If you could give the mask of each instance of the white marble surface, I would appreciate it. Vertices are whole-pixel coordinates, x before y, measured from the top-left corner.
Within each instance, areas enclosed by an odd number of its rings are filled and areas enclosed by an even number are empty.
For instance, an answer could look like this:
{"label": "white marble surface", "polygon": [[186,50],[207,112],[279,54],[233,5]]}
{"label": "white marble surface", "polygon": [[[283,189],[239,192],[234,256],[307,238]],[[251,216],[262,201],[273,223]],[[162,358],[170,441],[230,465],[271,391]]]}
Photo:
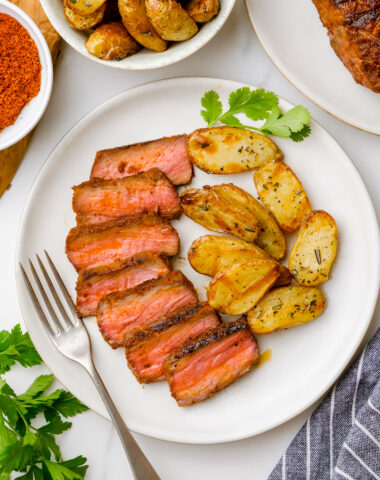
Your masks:
{"label": "white marble surface", "polygon": [[[379,173],[380,167],[380,138],[354,129],[331,117],[309,101],[282,77],[266,56],[251,29],[243,4],[238,2],[228,22],[217,37],[199,52],[183,62],[158,71],[142,72],[125,72],[108,69],[85,59],[65,45],[55,75],[55,80],[51,102],[45,115],[38,127],[26,156],[9,190],[0,201],[0,214],[2,229],[0,237],[0,261],[1,267],[0,286],[2,311],[0,328],[9,328],[15,323],[21,321],[21,314],[17,300],[14,270],[15,247],[19,220],[25,199],[33,181],[50,151],[66,131],[84,115],[104,100],[132,86],[158,79],[177,76],[208,76],[228,78],[271,89],[293,103],[301,103],[309,108],[312,114],[337,140],[347,152],[359,170],[367,186],[379,219],[380,207]],[[284,449],[307,417],[308,411],[278,428],[257,437],[229,444],[200,446],[172,444],[136,435],[137,439],[163,480],[217,479],[222,480],[239,479],[264,480],[274,466]],[[73,428],[61,436],[60,443],[66,457],[82,454],[87,456],[90,466],[87,478],[91,480],[133,479],[117,437],[111,424],[91,411],[74,418]],[[10,382],[21,389],[44,367],[36,367],[27,371],[17,367],[9,378]],[[378,306],[368,336],[380,322],[380,309]]]}

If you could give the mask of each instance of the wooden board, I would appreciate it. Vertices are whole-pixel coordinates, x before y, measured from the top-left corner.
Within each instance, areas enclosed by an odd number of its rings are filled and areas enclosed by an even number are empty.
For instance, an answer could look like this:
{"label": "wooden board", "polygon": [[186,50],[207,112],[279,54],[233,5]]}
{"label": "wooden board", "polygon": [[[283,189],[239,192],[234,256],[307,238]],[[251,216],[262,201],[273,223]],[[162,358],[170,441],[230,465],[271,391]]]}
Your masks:
{"label": "wooden board", "polygon": [[[61,41],[60,37],[48,20],[38,0],[9,0],[26,12],[34,21],[40,29],[46,39],[52,55],[53,63],[55,63],[59,53]],[[9,186],[22,160],[27,148],[33,131],[16,144],[4,150],[0,151],[0,197]]]}

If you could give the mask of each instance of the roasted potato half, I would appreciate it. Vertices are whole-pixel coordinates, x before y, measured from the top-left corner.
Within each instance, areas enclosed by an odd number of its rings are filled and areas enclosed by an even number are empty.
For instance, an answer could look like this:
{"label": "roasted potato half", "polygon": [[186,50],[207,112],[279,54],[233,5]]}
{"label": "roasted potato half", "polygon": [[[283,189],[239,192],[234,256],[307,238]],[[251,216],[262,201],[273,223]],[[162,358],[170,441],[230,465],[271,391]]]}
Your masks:
{"label": "roasted potato half", "polygon": [[219,190],[219,194],[224,196],[228,201],[235,202],[239,202],[246,210],[251,212],[257,219],[259,226],[259,233],[255,241],[264,251],[277,260],[279,260],[283,258],[286,252],[286,244],[284,235],[273,217],[268,210],[259,203],[254,197],[244,190],[232,184],[225,184],[214,187]]}
{"label": "roasted potato half", "polygon": [[218,14],[220,7],[219,0],[190,0],[186,5],[186,10],[194,21],[197,23],[207,23]]}
{"label": "roasted potato half", "polygon": [[64,5],[64,13],[66,20],[70,26],[78,30],[85,30],[92,29],[102,21],[104,17],[106,8],[106,2],[97,10],[92,13],[85,16],[79,14],[75,11],[69,6],[70,0],[65,0]]}
{"label": "roasted potato half", "polygon": [[262,298],[253,309],[248,312],[248,323],[251,329],[254,333],[263,334],[274,332],[275,330],[288,328],[311,321],[317,317],[324,311],[326,304],[325,296],[321,290],[313,287],[295,286],[289,286],[274,289]]}
{"label": "roasted potato half", "polygon": [[195,22],[181,5],[180,3],[175,0],[145,0],[146,11],[149,19],[157,32],[162,39],[169,41],[183,41],[192,37],[198,32],[198,28]]}
{"label": "roasted potato half", "polygon": [[95,29],[93,33],[88,38],[85,43],[87,50],[93,55],[104,60],[120,60],[137,52],[141,47],[129,34],[121,22],[113,22],[108,24],[104,24]]}
{"label": "roasted potato half", "polygon": [[201,189],[190,189],[183,191],[180,195],[180,206],[183,212],[190,218],[197,223],[208,229],[221,233],[226,233],[244,240],[248,242],[253,242],[259,233],[259,229],[256,218],[253,214],[242,206],[241,203],[231,201],[223,195],[223,189],[218,186],[206,186]]}
{"label": "roasted potato half", "polygon": [[160,52],[166,50],[168,46],[167,42],[160,37],[152,25],[148,18],[145,7],[145,0],[118,0],[119,9],[124,26],[136,41],[145,47],[152,50]]}
{"label": "roasted potato half", "polygon": [[338,236],[337,227],[334,218],[325,211],[319,210],[310,213],[304,220],[297,235],[295,242],[290,254],[289,261],[289,268],[299,284],[313,286],[318,285],[328,280],[330,271],[336,255],[338,240]]}
{"label": "roasted potato half", "polygon": [[289,166],[282,162],[277,162],[262,166],[254,173],[254,182],[260,199],[275,217],[281,229],[287,232],[292,232],[299,228],[303,220],[311,210],[311,206],[306,193],[301,183]]}
{"label": "roasted potato half", "polygon": [[229,174],[242,172],[259,167],[269,162],[277,161],[282,159],[283,155],[275,143],[267,137],[249,130],[226,126],[206,128],[196,130],[189,135],[187,146],[189,157],[196,166],[205,172],[217,174]]}
{"label": "roasted potato half", "polygon": [[227,267],[215,275],[208,286],[207,293],[208,302],[213,308],[219,312],[234,315],[244,314],[255,306],[258,302],[273,285],[279,276],[279,265],[274,260],[257,260],[234,264]]}
{"label": "roasted potato half", "polygon": [[87,17],[100,9],[106,2],[106,0],[65,0],[64,6],[71,9],[78,14],[84,17]]}

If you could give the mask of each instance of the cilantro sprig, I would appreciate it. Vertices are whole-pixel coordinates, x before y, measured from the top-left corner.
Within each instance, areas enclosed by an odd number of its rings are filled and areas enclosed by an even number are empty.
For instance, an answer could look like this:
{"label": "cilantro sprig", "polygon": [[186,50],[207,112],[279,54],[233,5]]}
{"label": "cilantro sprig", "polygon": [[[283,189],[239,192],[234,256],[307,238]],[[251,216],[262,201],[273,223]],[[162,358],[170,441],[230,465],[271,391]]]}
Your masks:
{"label": "cilantro sprig", "polygon": [[[14,471],[23,473],[17,479],[30,480],[79,480],[84,478],[88,467],[86,458],[79,456],[64,462],[55,437],[71,427],[71,422],[62,420],[76,415],[88,409],[71,394],[63,389],[59,389],[47,394],[46,390],[53,384],[54,375],[39,375],[23,393],[17,395],[5,379],[0,376],[0,480],[7,480]],[[7,372],[16,362],[25,367],[41,364],[42,360],[34,348],[28,334],[23,334],[19,325],[15,325],[11,332],[0,331],[0,374]]]}
{"label": "cilantro sprig", "polygon": [[[242,87],[230,93],[228,101],[229,107],[223,114],[223,106],[218,93],[212,90],[206,92],[201,99],[201,105],[205,109],[201,110],[201,114],[206,122],[208,127],[214,126],[218,122],[232,127],[245,128],[255,130],[265,135],[269,134],[285,138],[290,138],[294,141],[298,142],[303,140],[310,135],[310,112],[304,107],[299,105],[282,114],[278,106],[279,99],[273,92],[267,91],[261,88],[252,90],[248,87]],[[243,114],[249,119],[255,121],[266,120],[261,127],[243,124],[236,115]]]}

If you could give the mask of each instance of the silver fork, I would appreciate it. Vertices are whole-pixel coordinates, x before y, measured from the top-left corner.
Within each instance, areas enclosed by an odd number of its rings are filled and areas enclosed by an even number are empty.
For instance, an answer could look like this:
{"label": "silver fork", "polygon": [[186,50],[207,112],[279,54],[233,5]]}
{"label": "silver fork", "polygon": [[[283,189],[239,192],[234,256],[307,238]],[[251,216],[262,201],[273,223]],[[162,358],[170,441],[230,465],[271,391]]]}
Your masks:
{"label": "silver fork", "polygon": [[[63,305],[51,279],[40,257],[36,255],[38,263],[55,304],[54,308],[45,290],[37,272],[31,260],[29,259],[30,268],[44,304],[49,315],[51,323],[47,318],[22,264],[20,262],[20,268],[32,301],[40,319],[51,340],[60,353],[79,364],[88,372],[104,402],[122,443],[130,464],[135,480],[161,480],[154,469],[134,439],[118,411],[93,363],[91,343],[88,333],[84,324],[77,316],[74,304],[60,276],[49,255],[45,249],[45,254],[51,270],[68,307],[69,307],[70,315]],[[61,320],[57,314],[58,309]]]}

